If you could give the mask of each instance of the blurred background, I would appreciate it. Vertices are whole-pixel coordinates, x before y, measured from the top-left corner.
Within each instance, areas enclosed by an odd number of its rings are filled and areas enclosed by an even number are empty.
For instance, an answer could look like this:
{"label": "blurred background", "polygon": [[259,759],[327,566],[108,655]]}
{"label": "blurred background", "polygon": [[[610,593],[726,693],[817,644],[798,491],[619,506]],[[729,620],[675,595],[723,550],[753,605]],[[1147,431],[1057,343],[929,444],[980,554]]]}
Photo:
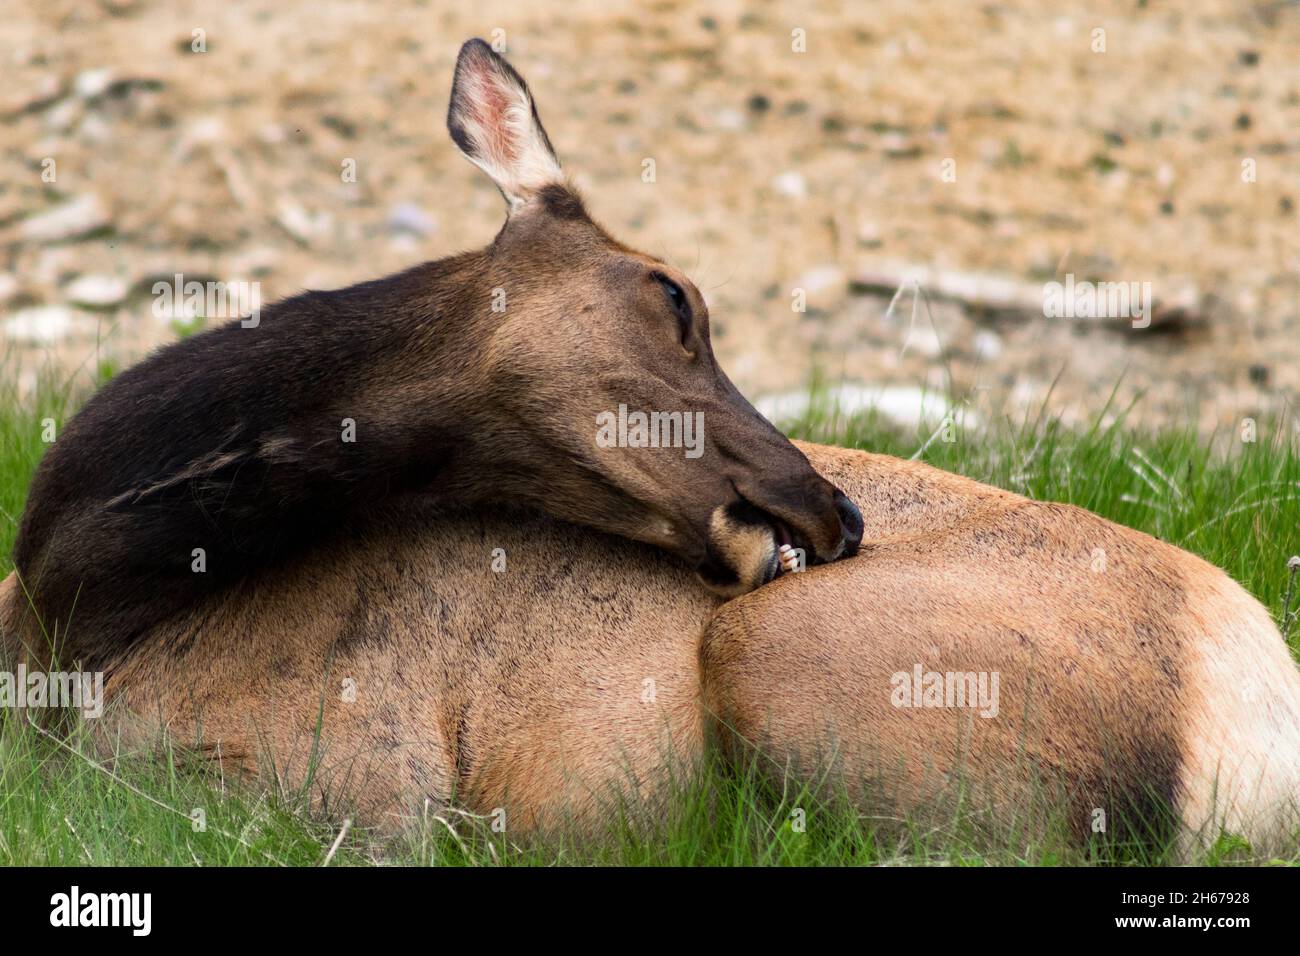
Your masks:
{"label": "blurred background", "polygon": [[[1021,415],[1047,405],[1068,422],[1088,422],[1110,404],[1144,425],[1192,420],[1206,434],[1288,407],[1300,386],[1300,4],[1224,0],[1070,3],[1012,0],[986,3],[561,0],[524,3],[123,0],[6,0],[0,24],[0,367],[27,389],[52,367],[65,377],[124,366],[160,343],[194,330],[202,317],[153,314],[151,287],[158,279],[258,280],[264,304],[305,288],[336,288],[491,241],[505,215],[501,197],[449,142],[444,117],[458,45],[477,35],[501,48],[531,84],[551,139],[594,214],[617,238],[684,267],[710,301],[716,353],[743,392],[779,411],[815,381],[845,385],[843,400],[877,402],[903,424],[915,422],[929,393],[947,394],[978,416]],[[1152,325],[1043,316],[1043,283],[1066,277],[1150,284],[1158,306]]]}

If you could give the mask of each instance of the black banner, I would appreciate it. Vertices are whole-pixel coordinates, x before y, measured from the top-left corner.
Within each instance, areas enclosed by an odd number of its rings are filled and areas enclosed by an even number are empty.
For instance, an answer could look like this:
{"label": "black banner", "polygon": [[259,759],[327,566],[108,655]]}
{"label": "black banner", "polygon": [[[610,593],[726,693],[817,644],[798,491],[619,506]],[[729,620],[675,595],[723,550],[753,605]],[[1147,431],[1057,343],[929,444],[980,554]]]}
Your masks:
{"label": "black banner", "polygon": [[918,945],[951,944],[965,928],[985,942],[989,933],[1054,930],[1070,940],[1115,937],[1182,939],[1193,933],[1223,939],[1260,929],[1278,932],[1291,926],[1298,884],[1295,869],[1063,869],[894,868],[801,870],[427,869],[383,867],[374,869],[284,870],[45,869],[1,871],[10,942],[39,934],[115,937],[125,941],[152,939],[191,942],[200,926],[241,934],[256,926],[258,939],[373,941],[376,927],[434,935],[472,933],[494,939],[514,930],[542,939],[563,919],[565,938],[597,932],[624,939],[630,927],[642,926],[651,935],[667,921],[686,921],[729,937],[785,929],[808,938],[824,932],[915,934]]}

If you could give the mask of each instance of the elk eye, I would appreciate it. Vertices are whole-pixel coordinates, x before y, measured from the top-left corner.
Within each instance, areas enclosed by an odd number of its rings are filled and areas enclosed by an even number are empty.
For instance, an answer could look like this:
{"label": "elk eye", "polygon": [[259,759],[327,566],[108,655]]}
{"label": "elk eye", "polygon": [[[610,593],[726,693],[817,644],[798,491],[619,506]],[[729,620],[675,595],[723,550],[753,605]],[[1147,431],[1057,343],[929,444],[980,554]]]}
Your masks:
{"label": "elk eye", "polygon": [[684,346],[691,332],[693,314],[689,300],[681,287],[663,274],[655,273],[651,276],[657,281],[663,290],[678,320],[680,340]]}

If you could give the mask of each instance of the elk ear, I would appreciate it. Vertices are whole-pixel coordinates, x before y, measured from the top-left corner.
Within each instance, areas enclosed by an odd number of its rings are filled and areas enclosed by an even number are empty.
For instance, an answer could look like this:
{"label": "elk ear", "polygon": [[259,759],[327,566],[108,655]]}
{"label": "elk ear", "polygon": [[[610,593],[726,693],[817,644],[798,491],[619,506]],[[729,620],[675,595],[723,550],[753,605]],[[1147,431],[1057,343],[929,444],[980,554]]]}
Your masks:
{"label": "elk ear", "polygon": [[523,78],[481,39],[472,39],[462,46],[457,60],[448,115],[448,128],[452,139],[468,159],[488,174],[506,198],[512,212],[523,205],[545,186],[562,180],[563,176],[558,160],[538,117],[532,97]]}

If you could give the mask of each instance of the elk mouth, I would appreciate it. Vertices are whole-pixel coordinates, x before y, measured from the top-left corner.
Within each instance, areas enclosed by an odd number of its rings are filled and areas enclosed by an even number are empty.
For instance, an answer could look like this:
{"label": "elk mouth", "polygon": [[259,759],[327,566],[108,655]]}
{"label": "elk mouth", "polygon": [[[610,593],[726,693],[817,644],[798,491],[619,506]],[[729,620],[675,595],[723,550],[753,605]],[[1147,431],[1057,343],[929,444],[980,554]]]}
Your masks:
{"label": "elk mouth", "polygon": [[794,540],[794,536],[789,527],[779,519],[769,515],[768,520],[772,528],[778,549],[783,546],[795,547]]}
{"label": "elk mouth", "polygon": [[801,570],[809,564],[816,563],[816,558],[809,557],[811,553],[799,537],[787,523],[776,517],[765,512],[761,512],[765,524],[772,537],[773,545],[772,551],[761,576],[761,583],[766,584],[781,576],[792,573],[783,560],[783,553],[790,549],[801,552],[803,557],[798,566]]}
{"label": "elk mouth", "polygon": [[[805,563],[812,563],[815,559],[811,557],[814,553],[803,539],[785,521],[741,496],[744,520],[753,525],[766,526],[766,530],[770,531],[774,546],[774,556],[773,560],[776,570],[768,576],[767,581],[781,574],[780,553],[784,547],[799,550],[805,555]],[[733,509],[733,515],[742,509]]]}
{"label": "elk mouth", "polygon": [[803,547],[795,534],[787,524],[774,516],[767,515],[775,546],[767,575],[763,583],[767,583],[779,576],[791,572],[783,560],[783,553],[789,550],[802,551],[804,557],[800,564],[800,568],[808,563],[808,551]]}
{"label": "elk mouth", "polygon": [[782,561],[784,548],[807,548],[799,534],[786,522],[740,496],[730,504],[716,509],[713,515],[705,560],[696,569],[705,582],[718,593],[733,596],[770,582],[783,573],[785,569]]}

